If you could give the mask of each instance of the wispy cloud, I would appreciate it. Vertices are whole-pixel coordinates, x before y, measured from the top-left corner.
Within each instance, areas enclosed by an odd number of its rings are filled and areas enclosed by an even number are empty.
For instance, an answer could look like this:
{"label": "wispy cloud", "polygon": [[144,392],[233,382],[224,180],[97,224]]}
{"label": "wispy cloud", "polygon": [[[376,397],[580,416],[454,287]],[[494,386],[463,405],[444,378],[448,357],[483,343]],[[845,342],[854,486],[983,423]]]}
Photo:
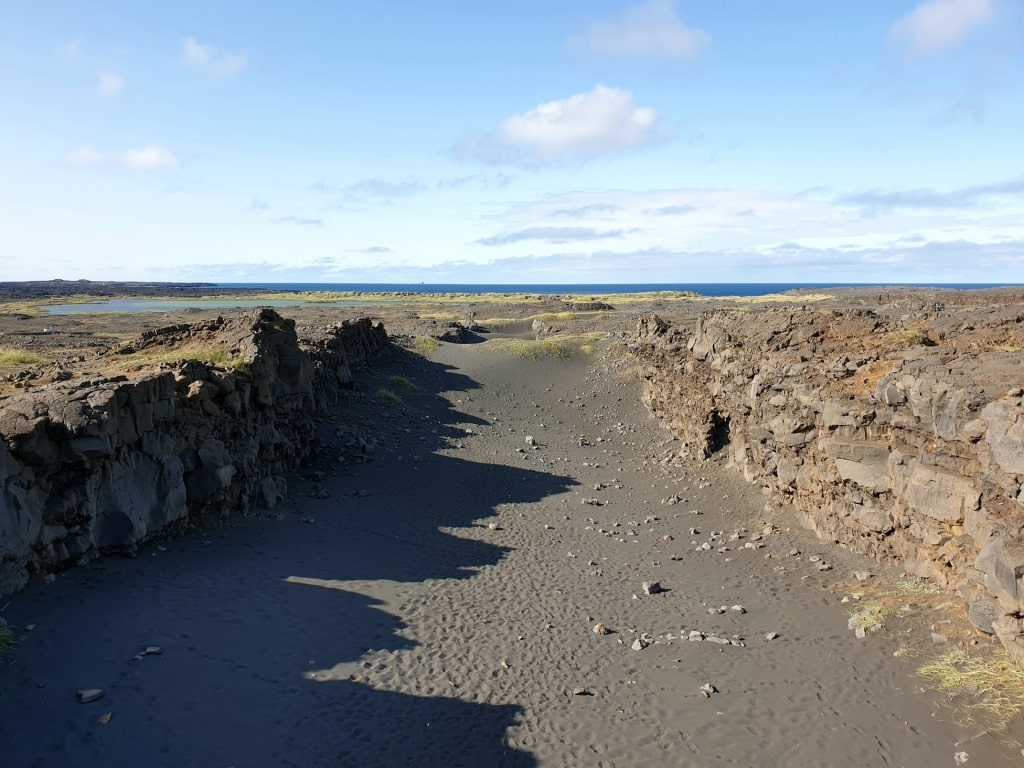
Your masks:
{"label": "wispy cloud", "polygon": [[654,109],[637,106],[632,92],[597,84],[591,91],[544,103],[526,112],[514,115],[504,120],[492,131],[477,139],[460,144],[454,148],[455,154],[493,164],[504,164],[531,167],[547,164],[585,161],[603,155],[643,147],[655,141],[658,117]]}
{"label": "wispy cloud", "polygon": [[1024,282],[1024,239],[988,243],[963,239],[955,240],[892,241],[875,246],[820,247],[793,240],[762,248],[685,249],[655,248],[586,251],[576,250],[545,254],[531,254],[475,261],[463,259],[440,260],[429,264],[402,264],[373,260],[354,264],[347,260],[323,259],[300,265],[278,262],[177,264],[172,267],[152,268],[149,272],[170,279],[202,279],[223,282],[250,279],[253,274],[272,275],[281,282],[324,280],[355,282],[568,283],[622,283],[636,280],[636,265],[643,264],[643,281],[653,283],[713,283],[744,282],[809,282],[853,284],[865,281],[900,283],[967,283],[984,281],[986,272],[1002,275],[996,282]]}
{"label": "wispy cloud", "polygon": [[246,212],[258,212],[268,210],[270,206],[266,200],[260,198],[254,197],[248,205],[243,210]]}
{"label": "wispy cloud", "polygon": [[890,40],[906,47],[909,53],[922,56],[940,53],[956,47],[976,28],[992,21],[995,16],[995,0],[928,0],[917,5],[913,11],[897,20],[888,31]]}
{"label": "wispy cloud", "polygon": [[118,158],[119,164],[128,169],[138,171],[148,171],[165,169],[180,166],[181,162],[170,150],[165,147],[154,145],[149,145],[139,148],[126,150]]}
{"label": "wispy cloud", "polygon": [[936,210],[973,208],[991,198],[1007,196],[1024,198],[1024,176],[1006,181],[966,187],[943,192],[930,188],[919,188],[900,190],[867,190],[838,196],[835,201],[841,204],[860,206],[869,214],[874,215],[899,209],[931,209]]}
{"label": "wispy cloud", "polygon": [[290,224],[305,227],[321,227],[324,223],[323,218],[312,218],[300,217],[292,215],[280,217],[272,219],[273,222],[281,224]]}
{"label": "wispy cloud", "polygon": [[597,53],[628,57],[650,57],[680,59],[695,58],[711,44],[711,36],[702,30],[686,26],[678,17],[673,0],[653,0],[646,4],[627,8],[615,20],[594,22],[584,35],[570,38],[569,44],[570,48],[587,50]]}
{"label": "wispy cloud", "polygon": [[344,201],[352,203],[389,202],[398,198],[406,198],[419,194],[427,189],[426,185],[415,179],[397,182],[378,178],[364,178],[350,184],[339,184],[326,178],[322,178],[310,185],[311,190],[322,194],[341,195]]}
{"label": "wispy cloud", "polygon": [[65,156],[65,163],[71,166],[83,168],[96,168],[114,163],[123,168],[134,171],[149,171],[173,168],[181,165],[181,161],[166,147],[151,145],[126,150],[115,156],[109,156],[87,144],[80,146]]}
{"label": "wispy cloud", "polygon": [[408,197],[420,193],[426,189],[425,185],[418,181],[414,180],[402,182],[393,182],[375,178],[361,179],[341,190],[352,196],[363,199],[367,198],[390,199],[402,197]]}
{"label": "wispy cloud", "polygon": [[356,252],[371,254],[377,254],[392,253],[394,249],[384,246],[371,246],[359,250]]}
{"label": "wispy cloud", "polygon": [[124,78],[118,73],[108,70],[102,70],[97,73],[97,83],[96,88],[98,93],[105,97],[113,97],[119,94],[124,88],[125,84]]}
{"label": "wispy cloud", "polygon": [[568,208],[562,208],[551,211],[548,216],[552,218],[562,218],[581,219],[615,213],[620,210],[620,206],[606,203],[596,203]]}
{"label": "wispy cloud", "polygon": [[610,238],[621,238],[624,234],[622,229],[610,230],[601,230],[585,227],[532,227],[524,229],[500,234],[478,240],[479,245],[497,246],[530,240],[538,240],[558,244],[574,241],[594,240]]}
{"label": "wispy cloud", "polygon": [[98,167],[106,164],[107,158],[100,152],[90,145],[82,145],[69,153],[65,158],[65,162],[71,166],[88,168],[93,167]]}
{"label": "wispy cloud", "polygon": [[56,47],[56,53],[60,56],[67,58],[76,58],[80,53],[85,40],[85,36],[77,36]]}
{"label": "wispy cloud", "polygon": [[183,65],[193,71],[209,79],[228,80],[238,75],[247,65],[247,58],[243,55],[223,52],[211,46],[201,45],[194,37],[186,37],[181,42],[181,60]]}
{"label": "wispy cloud", "polygon": [[438,180],[437,187],[443,189],[455,189],[470,186],[476,186],[489,189],[493,188],[500,189],[507,187],[513,180],[512,176],[503,172],[499,172],[492,174],[473,174],[457,177]]}
{"label": "wispy cloud", "polygon": [[643,213],[653,216],[682,216],[699,210],[698,206],[689,204],[683,204],[681,205],[670,205],[646,209]]}

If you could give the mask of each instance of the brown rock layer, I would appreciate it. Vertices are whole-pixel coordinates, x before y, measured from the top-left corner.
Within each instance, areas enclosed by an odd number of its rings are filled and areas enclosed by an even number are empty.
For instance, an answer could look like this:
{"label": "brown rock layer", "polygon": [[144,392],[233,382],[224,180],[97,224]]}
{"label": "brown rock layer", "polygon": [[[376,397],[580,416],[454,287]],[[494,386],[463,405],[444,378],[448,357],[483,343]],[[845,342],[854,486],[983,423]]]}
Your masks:
{"label": "brown rock layer", "polygon": [[1024,331],[1020,303],[994,304],[988,306],[888,305],[876,309],[713,311],[677,326],[653,316],[640,320],[630,349],[643,364],[646,406],[684,443],[679,458],[705,458],[723,451],[749,481],[761,484],[772,505],[788,505],[824,540],[900,564],[909,572],[931,579],[967,601],[974,626],[999,638],[1011,653],[1024,662],[1024,513],[1024,404],[1020,387],[1024,380]]}

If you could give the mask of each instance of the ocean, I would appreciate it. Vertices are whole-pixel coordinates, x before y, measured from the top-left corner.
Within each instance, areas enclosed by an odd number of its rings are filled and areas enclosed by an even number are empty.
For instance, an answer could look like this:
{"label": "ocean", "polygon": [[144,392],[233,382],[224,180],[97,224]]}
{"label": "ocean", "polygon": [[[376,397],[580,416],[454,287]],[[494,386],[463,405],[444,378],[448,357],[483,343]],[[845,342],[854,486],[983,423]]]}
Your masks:
{"label": "ocean", "polygon": [[[352,292],[458,293],[479,294],[487,293],[556,295],[567,294],[593,294],[606,295],[660,291],[686,291],[708,296],[756,296],[798,289],[811,290],[851,287],[858,288],[903,287],[899,284],[798,283],[671,283],[571,284],[471,284],[379,283],[217,283],[218,288],[256,288],[271,291],[307,291]],[[907,288],[978,289],[1004,287],[1008,284],[907,284]]]}

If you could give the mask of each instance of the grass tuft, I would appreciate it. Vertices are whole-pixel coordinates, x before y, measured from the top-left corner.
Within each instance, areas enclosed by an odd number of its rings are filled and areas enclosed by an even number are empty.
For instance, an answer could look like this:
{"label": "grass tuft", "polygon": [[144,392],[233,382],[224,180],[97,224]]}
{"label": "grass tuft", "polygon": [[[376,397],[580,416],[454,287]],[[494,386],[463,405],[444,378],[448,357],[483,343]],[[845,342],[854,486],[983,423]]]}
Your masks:
{"label": "grass tuft", "polygon": [[849,614],[855,626],[867,631],[876,630],[884,626],[886,620],[900,613],[899,608],[880,602],[870,602],[863,605],[856,611]]}
{"label": "grass tuft", "polygon": [[6,654],[8,652],[14,647],[15,643],[14,635],[11,629],[4,623],[0,623],[0,655]]}
{"label": "grass tuft", "polygon": [[440,348],[440,342],[435,338],[428,336],[415,336],[408,344],[407,348],[411,351],[421,356],[427,356]]}
{"label": "grass tuft", "polygon": [[34,365],[46,362],[45,358],[39,356],[24,350],[6,347],[0,347],[0,366]]}
{"label": "grass tuft", "polygon": [[567,359],[577,353],[590,354],[594,351],[596,341],[602,337],[602,333],[592,333],[580,336],[561,335],[537,340],[509,339],[496,339],[488,342],[489,347],[500,352],[506,352],[525,359]]}
{"label": "grass tuft", "polygon": [[918,674],[935,684],[937,688],[952,697],[962,695],[970,699],[962,704],[968,722],[981,723],[994,730],[1004,730],[1010,722],[1024,711],[1024,671],[1003,651],[995,650],[974,656],[960,648],[948,652],[921,666],[918,670]]}
{"label": "grass tuft", "polygon": [[388,380],[393,387],[404,390],[408,392],[420,392],[420,387],[406,377],[399,375],[393,375],[388,378]]}
{"label": "grass tuft", "polygon": [[173,363],[184,360],[196,360],[221,366],[234,368],[243,374],[249,370],[249,364],[244,360],[232,354],[225,347],[215,344],[205,344],[178,348],[160,352],[148,353],[144,352],[125,355],[118,361],[117,367],[124,369],[138,367],[154,367],[167,363]]}
{"label": "grass tuft", "polygon": [[395,407],[404,407],[404,402],[401,397],[391,390],[384,388],[380,388],[375,392],[375,397],[381,400],[390,406]]}

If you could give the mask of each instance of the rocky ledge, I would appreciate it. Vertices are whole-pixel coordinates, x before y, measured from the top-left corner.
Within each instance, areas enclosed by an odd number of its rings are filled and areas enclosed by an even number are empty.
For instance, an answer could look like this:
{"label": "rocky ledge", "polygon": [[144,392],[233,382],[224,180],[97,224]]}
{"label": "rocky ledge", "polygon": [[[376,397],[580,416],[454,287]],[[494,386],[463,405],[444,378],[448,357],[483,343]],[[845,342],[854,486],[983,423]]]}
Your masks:
{"label": "rocky ledge", "polygon": [[[64,368],[49,382],[0,399],[0,596],[21,588],[32,571],[48,571],[84,562],[105,551],[132,552],[141,541],[197,521],[218,521],[277,505],[286,492],[287,478],[311,449],[315,414],[329,405],[353,382],[352,368],[366,365],[388,349],[388,337],[382,325],[364,319],[296,331],[295,323],[266,308],[239,316],[150,331],[104,355],[124,362],[123,373],[79,378]],[[220,362],[203,361],[215,349]]]}
{"label": "rocky ledge", "polygon": [[681,440],[680,460],[723,455],[750,480],[762,486],[772,508],[788,506],[824,540],[900,564],[907,572],[931,579],[968,602],[970,620],[980,631],[996,635],[1011,654],[1024,662],[1024,422],[1024,306],[1016,296],[1012,301],[957,306],[913,300],[862,308],[737,311],[720,310],[671,323],[653,315],[640,320],[630,346],[646,378],[645,405]]}

